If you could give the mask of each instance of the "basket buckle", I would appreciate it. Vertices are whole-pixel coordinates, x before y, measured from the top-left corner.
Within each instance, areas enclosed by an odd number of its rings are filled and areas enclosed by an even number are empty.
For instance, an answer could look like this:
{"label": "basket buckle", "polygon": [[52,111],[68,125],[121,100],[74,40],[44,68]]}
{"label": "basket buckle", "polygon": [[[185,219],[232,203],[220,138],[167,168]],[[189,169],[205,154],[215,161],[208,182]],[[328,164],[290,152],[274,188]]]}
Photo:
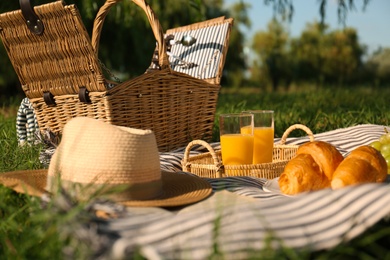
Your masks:
{"label": "basket buckle", "polygon": [[44,27],[43,23],[39,18],[35,12],[30,2],[30,0],[19,0],[19,2],[21,9],[22,14],[26,21],[27,26],[31,32],[37,35],[41,35],[44,31]]}
{"label": "basket buckle", "polygon": [[45,102],[47,106],[56,106],[56,101],[55,103],[54,95],[52,93],[48,92],[44,92],[43,95],[44,102]]}
{"label": "basket buckle", "polygon": [[80,87],[79,90],[79,96],[78,96],[80,101],[87,104],[91,103],[90,97],[89,96],[89,92],[86,87]]}

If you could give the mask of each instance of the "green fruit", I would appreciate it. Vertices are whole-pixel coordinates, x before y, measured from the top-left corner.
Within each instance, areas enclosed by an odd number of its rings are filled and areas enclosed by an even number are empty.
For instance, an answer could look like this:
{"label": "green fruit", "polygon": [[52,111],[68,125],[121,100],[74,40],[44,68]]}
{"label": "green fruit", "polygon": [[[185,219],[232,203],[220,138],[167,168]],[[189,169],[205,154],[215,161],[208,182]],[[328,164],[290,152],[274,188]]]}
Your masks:
{"label": "green fruit", "polygon": [[388,144],[382,144],[380,151],[383,156],[385,157],[389,155],[390,155],[390,143]]}
{"label": "green fruit", "polygon": [[380,135],[379,141],[383,144],[390,144],[390,133],[387,133],[385,134],[381,136]]}
{"label": "green fruit", "polygon": [[379,141],[375,141],[371,143],[370,142],[370,146],[374,148],[379,151],[381,151],[382,143]]}
{"label": "green fruit", "polygon": [[388,172],[389,175],[390,173],[390,155],[389,155],[385,157],[384,157],[387,164]]}

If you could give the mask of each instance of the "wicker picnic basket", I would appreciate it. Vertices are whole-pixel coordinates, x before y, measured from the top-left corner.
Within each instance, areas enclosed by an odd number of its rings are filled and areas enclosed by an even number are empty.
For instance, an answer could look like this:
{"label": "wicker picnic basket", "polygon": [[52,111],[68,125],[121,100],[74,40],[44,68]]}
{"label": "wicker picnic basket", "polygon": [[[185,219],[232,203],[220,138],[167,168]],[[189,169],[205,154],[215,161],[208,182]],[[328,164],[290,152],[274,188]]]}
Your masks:
{"label": "wicker picnic basket", "polygon": [[[280,144],[274,145],[273,154],[273,162],[253,165],[223,165],[222,161],[221,152],[220,150],[217,151],[213,149],[211,145],[202,140],[194,140],[187,145],[182,162],[182,170],[186,172],[190,172],[202,177],[213,178],[217,178],[233,176],[249,176],[253,177],[271,179],[279,177],[288,161],[294,157],[299,146],[297,145],[285,145],[288,135],[294,130],[299,129],[303,130],[308,134],[310,141],[314,141],[314,136],[311,130],[305,126],[300,124],[296,124],[289,127],[284,133],[280,141]],[[201,145],[209,151],[207,152],[192,156],[190,156],[191,148]]]}
{"label": "wicker picnic basket", "polygon": [[98,59],[98,47],[104,20],[111,7],[121,0],[107,0],[96,15],[91,39],[89,36],[76,5],[66,5],[63,0],[32,7],[28,0],[21,0],[21,9],[0,14],[0,36],[13,66],[21,83],[23,90],[33,106],[40,130],[61,134],[63,128],[67,121],[78,116],[95,118],[115,125],[154,130],[160,151],[167,151],[184,146],[194,139],[211,139],[215,113],[222,72],[228,45],[232,19],[216,19],[188,26],[187,30],[205,28],[228,22],[228,29],[224,37],[224,44],[220,48],[218,68],[214,78],[199,78],[171,69],[166,50],[166,41],[159,21],[149,5],[143,0],[132,0],[145,12],[157,43],[159,69],[149,71],[137,77],[121,83],[105,79],[103,72],[104,67]]}

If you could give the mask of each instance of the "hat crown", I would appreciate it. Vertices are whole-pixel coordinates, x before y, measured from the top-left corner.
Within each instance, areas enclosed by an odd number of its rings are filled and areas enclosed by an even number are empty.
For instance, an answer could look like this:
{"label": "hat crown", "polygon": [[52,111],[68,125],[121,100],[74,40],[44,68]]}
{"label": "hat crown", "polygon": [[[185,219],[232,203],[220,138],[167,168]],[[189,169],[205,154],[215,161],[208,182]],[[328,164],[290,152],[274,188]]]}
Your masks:
{"label": "hat crown", "polygon": [[64,127],[62,139],[51,160],[48,173],[48,189],[53,191],[55,184],[53,181],[57,176],[62,183],[69,184],[93,185],[112,187],[123,185],[130,186],[121,196],[123,200],[132,199],[149,199],[158,196],[161,191],[161,177],[159,153],[154,133],[150,130],[144,130],[111,125],[101,121],[84,117],[78,117],[69,121]]}

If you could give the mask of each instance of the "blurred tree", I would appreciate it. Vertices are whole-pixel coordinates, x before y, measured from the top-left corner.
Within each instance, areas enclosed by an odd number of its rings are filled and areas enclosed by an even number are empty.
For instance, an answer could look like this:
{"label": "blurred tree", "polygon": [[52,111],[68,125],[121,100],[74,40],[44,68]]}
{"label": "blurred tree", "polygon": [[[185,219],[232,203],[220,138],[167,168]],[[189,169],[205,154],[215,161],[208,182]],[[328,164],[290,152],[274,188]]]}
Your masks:
{"label": "blurred tree", "polygon": [[356,79],[355,75],[362,65],[362,56],[366,50],[359,42],[356,30],[352,28],[345,28],[342,30],[328,31],[329,27],[325,24],[316,22],[309,23],[301,34],[299,38],[292,39],[291,44],[291,51],[290,56],[295,58],[296,75],[295,79],[299,81],[314,81],[317,85],[321,85],[326,82],[339,84],[350,83]]}
{"label": "blurred tree", "polygon": [[342,86],[345,83],[351,83],[355,78],[356,71],[362,66],[362,56],[365,52],[365,48],[359,44],[358,37],[356,30],[352,28],[344,28],[346,29],[333,31],[326,35],[325,40],[325,47],[323,50],[324,61],[323,68],[323,73],[328,81],[335,82]]}
{"label": "blurred tree", "polygon": [[[288,87],[292,81],[310,81],[320,85],[327,80],[336,80],[340,83],[351,80],[354,72],[361,66],[361,58],[365,48],[359,45],[356,31],[349,28],[327,35],[328,26],[325,23],[327,0],[318,0],[319,6],[319,15],[322,21],[309,24],[298,39],[288,39],[284,42],[285,46],[283,51],[275,43],[271,49],[267,49],[260,51],[259,48],[272,46],[271,41],[268,39],[272,34],[269,29],[276,29],[273,35],[278,35],[278,29],[268,27],[268,37],[262,31],[255,35],[251,46],[257,54],[262,57],[259,61],[255,61],[251,70],[253,72],[252,76],[263,82],[259,77],[272,79],[273,89],[281,80]],[[274,20],[290,22],[293,18],[294,12],[294,0],[264,0],[265,5],[272,6],[274,13]],[[337,0],[339,22],[345,26],[345,23],[348,12],[356,10],[356,0]],[[370,0],[363,0],[362,6],[363,12]],[[341,69],[338,74],[337,68]],[[329,58],[334,56],[335,60]]]}
{"label": "blurred tree", "polygon": [[230,44],[226,59],[224,72],[223,83],[227,82],[229,86],[237,87],[242,86],[245,79],[244,77],[244,73],[247,68],[245,55],[244,50],[244,44],[246,40],[246,36],[242,32],[238,26],[241,25],[246,27],[250,27],[251,23],[249,19],[247,11],[251,6],[242,2],[238,2],[231,7],[230,12],[230,17],[234,17],[234,25],[231,32],[230,39]]}
{"label": "blurred tree", "polygon": [[273,90],[277,90],[278,86],[282,81],[288,89],[291,82],[312,82],[317,85],[321,85],[325,83],[339,84],[350,83],[354,80],[358,69],[362,67],[362,55],[364,54],[365,48],[359,44],[356,30],[351,28],[346,28],[342,30],[329,31],[327,25],[318,22],[308,23],[306,27],[298,38],[289,38],[289,36],[281,23],[274,19],[268,25],[268,31],[260,31],[256,33],[253,39],[252,49],[256,52],[260,58],[259,68],[261,77],[266,77],[272,82]]}
{"label": "blurred tree", "polygon": [[3,44],[0,44],[0,106],[4,99],[6,94],[12,96],[17,95],[22,93],[22,90],[16,73],[12,66],[4,48]]}
{"label": "blurred tree", "polygon": [[267,28],[269,29],[266,31],[260,31],[255,34],[253,38],[252,48],[255,53],[259,56],[261,76],[265,76],[266,75],[272,84],[272,88],[275,92],[277,90],[281,80],[289,81],[287,76],[289,68],[286,62],[288,49],[288,44],[289,36],[288,34],[282,25],[277,19],[274,19],[269,22]]}
{"label": "blurred tree", "polygon": [[388,87],[390,80],[390,48],[379,48],[368,60],[366,63],[366,67],[371,76],[374,80],[374,84],[377,85],[387,84]]}
{"label": "blurred tree", "polygon": [[290,55],[294,58],[297,69],[296,68],[295,80],[302,81],[312,81],[317,84],[321,84],[324,80],[324,76],[323,65],[324,64],[325,34],[328,28],[327,25],[315,22],[313,23],[308,23],[306,27],[302,32],[299,38],[292,39],[291,44],[291,50]]}

